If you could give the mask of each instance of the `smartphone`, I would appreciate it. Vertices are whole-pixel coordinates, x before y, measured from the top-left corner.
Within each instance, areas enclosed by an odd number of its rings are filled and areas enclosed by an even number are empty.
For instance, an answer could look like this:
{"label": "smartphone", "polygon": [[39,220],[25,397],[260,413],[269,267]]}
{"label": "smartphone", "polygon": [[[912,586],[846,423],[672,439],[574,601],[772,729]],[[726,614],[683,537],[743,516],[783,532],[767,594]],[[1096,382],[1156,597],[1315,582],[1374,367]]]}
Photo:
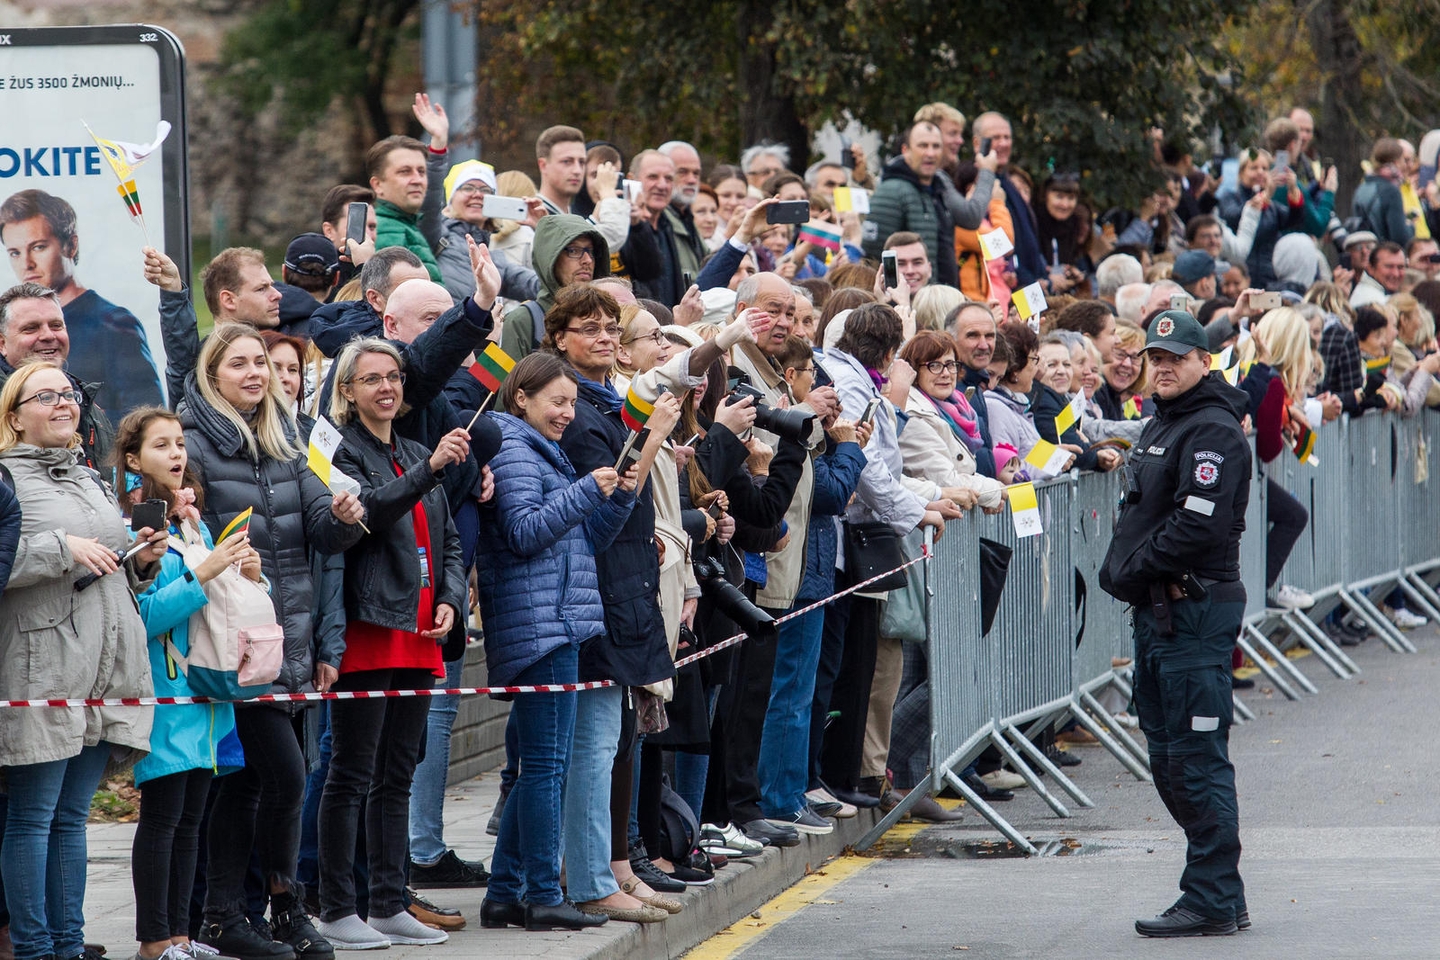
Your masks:
{"label": "smartphone", "polygon": [[166,514],[167,503],[162,499],[148,499],[133,506],[131,516],[131,527],[134,532],[146,527],[156,531],[167,529]]}
{"label": "smartphone", "polygon": [[886,289],[898,289],[899,281],[896,253],[892,250],[882,251],[882,266],[884,273],[884,285]]}
{"label": "smartphone", "polygon": [[[1322,172],[1326,171],[1335,166],[1335,162],[1333,158],[1328,156],[1322,158]],[[1421,166],[1421,176],[1423,181],[1425,167]],[[1432,179],[1433,179],[1434,169],[1432,165],[1431,170]]]}
{"label": "smartphone", "polygon": [[1423,164],[1419,167],[1418,178],[1418,190],[1423,191],[1432,182],[1436,180],[1437,168],[1436,164]]}
{"label": "smartphone", "polygon": [[1273,166],[1275,171],[1283,171],[1289,169],[1290,165],[1290,156],[1287,150],[1281,150],[1276,152]]}
{"label": "smartphone", "polygon": [[697,432],[686,440],[683,446],[694,448],[696,445],[702,438],[701,433]]}
{"label": "smartphone", "polygon": [[842,138],[840,149],[840,164],[844,169],[851,170],[855,169],[855,161],[852,149],[852,142],[846,138]]}
{"label": "smartphone", "polygon": [[1280,292],[1267,292],[1251,296],[1250,302],[1254,308],[1263,311],[1267,311],[1276,309],[1282,306],[1282,298]]}
{"label": "smartphone", "polygon": [[626,179],[623,182],[623,195],[627,201],[633,204],[639,199],[643,191],[643,185],[641,181]]}
{"label": "smartphone", "polygon": [[346,239],[359,244],[365,242],[367,235],[367,224],[369,209],[369,204],[364,202],[352,202],[348,205],[347,214]]}
{"label": "smartphone", "polygon": [[692,273],[688,271],[684,271],[682,274],[682,278],[683,288],[688,291],[693,282],[694,278]]}
{"label": "smartphone", "polygon": [[1180,294],[1171,297],[1169,309],[1190,313],[1190,307],[1191,299],[1188,295]]}
{"label": "smartphone", "polygon": [[979,155],[983,157],[987,155],[991,152],[991,137],[985,137],[980,140]]}
{"label": "smartphone", "polygon": [[867,424],[872,422],[884,399],[876,397],[869,400],[863,413],[856,424]]}
{"label": "smartphone", "polygon": [[510,197],[490,194],[484,197],[482,212],[486,218],[521,221],[525,220],[528,214],[528,208],[523,198]]}
{"label": "smartphone", "polygon": [[706,509],[706,512],[714,519],[719,520],[723,514],[723,511],[720,506],[717,500],[712,502]]}
{"label": "smartphone", "polygon": [[810,206],[808,200],[794,200],[792,201],[780,201],[769,207],[766,212],[766,220],[768,224],[804,224],[810,220]]}

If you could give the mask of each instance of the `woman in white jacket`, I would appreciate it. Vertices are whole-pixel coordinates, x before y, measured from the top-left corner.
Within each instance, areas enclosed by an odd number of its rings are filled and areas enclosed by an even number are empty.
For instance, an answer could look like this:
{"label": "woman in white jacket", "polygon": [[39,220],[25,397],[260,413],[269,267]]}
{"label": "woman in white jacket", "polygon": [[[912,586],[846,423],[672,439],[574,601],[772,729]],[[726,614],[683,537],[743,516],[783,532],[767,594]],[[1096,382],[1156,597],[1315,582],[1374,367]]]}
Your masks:
{"label": "woman in white jacket", "polygon": [[899,355],[915,371],[916,379],[910,388],[904,411],[906,422],[898,439],[905,477],[930,482],[938,488],[961,487],[977,493],[979,506],[989,512],[998,512],[1002,507],[1005,487],[999,481],[976,473],[976,461],[971,448],[984,443],[975,414],[963,393],[957,391],[959,360],[952,337],[936,331],[921,330],[905,345]]}

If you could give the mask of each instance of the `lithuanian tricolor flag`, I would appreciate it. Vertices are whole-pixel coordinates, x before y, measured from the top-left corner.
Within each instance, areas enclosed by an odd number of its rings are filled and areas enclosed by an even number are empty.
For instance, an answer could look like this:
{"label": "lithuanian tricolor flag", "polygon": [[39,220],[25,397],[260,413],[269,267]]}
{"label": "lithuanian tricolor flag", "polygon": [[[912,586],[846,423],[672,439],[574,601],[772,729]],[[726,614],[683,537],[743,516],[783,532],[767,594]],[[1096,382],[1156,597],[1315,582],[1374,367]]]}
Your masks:
{"label": "lithuanian tricolor flag", "polygon": [[1125,419],[1130,420],[1135,420],[1140,419],[1142,414],[1140,403],[1136,396],[1131,396],[1125,402],[1123,406],[1123,414]]}
{"label": "lithuanian tricolor flag", "polygon": [[83,125],[99,148],[102,155],[110,166],[118,181],[117,190],[132,218],[144,226],[143,218],[138,191],[134,177],[134,170],[157,151],[170,132],[171,126],[167,121],[161,121],[157,124],[156,137],[150,144],[138,144],[98,137],[82,119]]}
{"label": "lithuanian tricolor flag", "polygon": [[1298,429],[1295,435],[1295,441],[1292,449],[1298,460],[1302,463],[1308,463],[1312,456],[1316,445],[1316,434],[1308,427],[1297,425]]}
{"label": "lithuanian tricolor flag", "polygon": [[643,430],[654,409],[654,404],[640,397],[632,386],[627,393],[621,412],[621,418],[630,430],[637,432]]}
{"label": "lithuanian tricolor flag", "polygon": [[491,393],[497,393],[504,380],[515,365],[515,361],[498,344],[490,343],[469,368],[469,373],[473,376]]}
{"label": "lithuanian tricolor flag", "polygon": [[233,535],[244,535],[248,533],[248,528],[253,512],[253,507],[248,507],[231,520],[214,542],[218,545]]}

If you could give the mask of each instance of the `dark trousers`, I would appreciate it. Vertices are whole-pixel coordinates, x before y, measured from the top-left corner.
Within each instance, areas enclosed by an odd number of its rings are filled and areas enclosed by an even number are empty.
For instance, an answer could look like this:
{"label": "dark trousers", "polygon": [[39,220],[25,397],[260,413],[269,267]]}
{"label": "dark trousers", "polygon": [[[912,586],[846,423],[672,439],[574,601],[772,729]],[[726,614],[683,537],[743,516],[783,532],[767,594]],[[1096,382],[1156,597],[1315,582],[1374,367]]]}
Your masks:
{"label": "dark trousers", "polygon": [[879,631],[880,601],[852,595],[841,666],[831,694],[830,709],[839,713],[826,731],[821,757],[822,777],[830,787],[853,790],[858,784],[871,689],[875,670]]}
{"label": "dark trousers", "polygon": [[[333,700],[330,717],[332,755],[318,815],[321,919],[334,922],[357,912],[353,862],[363,800],[369,883],[368,915],[385,918],[403,912],[404,873],[409,849],[409,810],[411,785],[425,735],[430,704],[427,697]],[[388,669],[342,673],[335,690],[413,689],[431,684],[435,677],[424,669]]]}
{"label": "dark trousers", "polygon": [[1221,602],[1208,598],[1202,601],[1179,601],[1171,604],[1175,636],[1162,637],[1148,608],[1138,608],[1134,616],[1135,656],[1134,699],[1141,728],[1146,736],[1155,786],[1168,811],[1187,836],[1187,862],[1181,876],[1179,905],[1213,919],[1230,919],[1245,909],[1244,886],[1238,868],[1241,850],[1234,768],[1228,756],[1228,733],[1233,717],[1230,656],[1243,616],[1244,602]]}
{"label": "dark trousers", "polygon": [[1308,522],[1308,512],[1296,498],[1272,479],[1267,479],[1266,517],[1269,527],[1266,542],[1266,590],[1272,588],[1278,580],[1284,565],[1294,546],[1305,529]]}
{"label": "dark trousers", "polygon": [[809,789],[816,789],[822,784],[821,759],[826,727],[828,722],[833,688],[840,671],[843,658],[845,633],[848,623],[851,597],[847,596],[830,602],[824,609],[824,624],[810,717]]}
{"label": "dark trousers", "polygon": [[203,767],[152,779],[140,784],[141,808],[132,848],[132,880],[136,901],[137,940],[144,943],[189,936],[190,896],[194,881],[199,845],[199,828],[207,800],[212,771]]}
{"label": "dark trousers", "polygon": [[906,643],[903,650],[904,670],[893,713],[889,757],[889,766],[893,774],[895,788],[909,790],[921,784],[929,767],[931,732],[927,650],[923,645]]}
{"label": "dark trousers", "polygon": [[288,881],[296,875],[300,832],[300,814],[305,785],[306,763],[288,711],[258,704],[236,709],[236,728],[245,756],[245,768],[222,778],[211,811],[207,834],[206,899],[204,914],[206,922],[224,925],[242,917],[246,911],[245,879],[252,852],[258,853],[262,875]]}
{"label": "dark trousers", "polygon": [[[720,688],[712,728],[712,748],[704,804],[704,821],[719,824],[733,822],[739,824],[763,818],[758,770],[761,742],[775,666],[776,641],[748,638],[735,649],[730,675]],[[782,617],[784,610],[766,610],[774,617]]]}

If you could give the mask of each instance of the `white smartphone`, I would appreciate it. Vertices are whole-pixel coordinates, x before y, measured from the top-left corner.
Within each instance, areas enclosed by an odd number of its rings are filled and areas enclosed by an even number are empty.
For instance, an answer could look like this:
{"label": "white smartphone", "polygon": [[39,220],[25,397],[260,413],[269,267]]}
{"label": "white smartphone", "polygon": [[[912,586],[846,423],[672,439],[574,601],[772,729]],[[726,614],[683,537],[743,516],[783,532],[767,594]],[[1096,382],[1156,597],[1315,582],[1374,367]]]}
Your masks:
{"label": "white smartphone", "polygon": [[625,199],[632,204],[640,197],[643,191],[643,185],[641,181],[629,179],[623,180],[623,187]]}
{"label": "white smartphone", "polygon": [[528,212],[527,204],[523,198],[519,198],[490,194],[485,196],[483,206],[483,213],[487,218],[522,221],[526,219]]}

